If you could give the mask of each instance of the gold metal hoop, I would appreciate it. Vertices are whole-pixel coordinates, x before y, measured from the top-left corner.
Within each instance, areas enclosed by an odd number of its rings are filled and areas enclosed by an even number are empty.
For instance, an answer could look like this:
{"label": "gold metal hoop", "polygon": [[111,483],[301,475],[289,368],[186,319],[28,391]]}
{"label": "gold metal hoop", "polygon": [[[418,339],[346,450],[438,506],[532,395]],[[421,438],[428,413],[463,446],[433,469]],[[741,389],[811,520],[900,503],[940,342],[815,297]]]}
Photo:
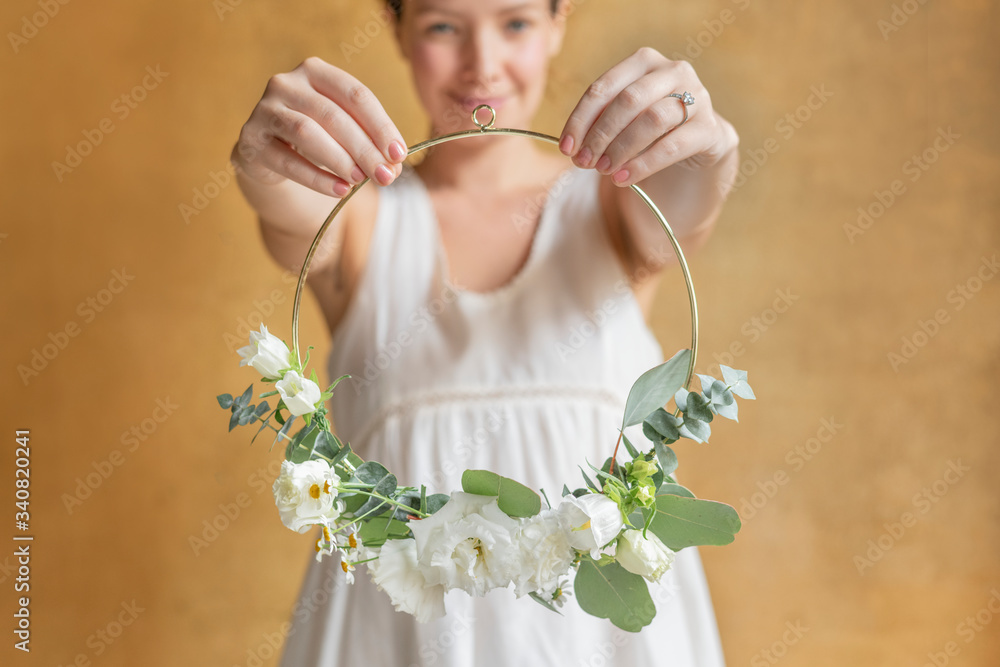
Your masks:
{"label": "gold metal hoop", "polygon": [[[485,134],[499,134],[523,136],[545,141],[558,146],[559,139],[553,136],[526,130],[507,128],[493,128],[497,113],[490,105],[483,104],[476,107],[472,113],[472,119],[479,129],[455,132],[421,142],[408,149],[408,157],[422,150],[447,142],[471,136],[481,136]],[[642,189],[634,184],[630,186],[639,196],[658,220],[671,243],[684,277],[689,299],[691,314],[691,352],[685,387],[689,385],[696,364],[698,347],[698,318],[696,298],[688,265],[681,248],[667,221],[654,203]],[[359,189],[369,182],[370,178],[366,178],[351,189],[337,204],[318,231],[304,260],[297,285],[293,304],[292,331],[293,351],[301,367],[301,358],[298,340],[298,326],[301,299],[311,261],[324,235],[335,217]],[[484,124],[479,121],[477,115],[480,110],[486,108],[492,113],[490,121]]]}

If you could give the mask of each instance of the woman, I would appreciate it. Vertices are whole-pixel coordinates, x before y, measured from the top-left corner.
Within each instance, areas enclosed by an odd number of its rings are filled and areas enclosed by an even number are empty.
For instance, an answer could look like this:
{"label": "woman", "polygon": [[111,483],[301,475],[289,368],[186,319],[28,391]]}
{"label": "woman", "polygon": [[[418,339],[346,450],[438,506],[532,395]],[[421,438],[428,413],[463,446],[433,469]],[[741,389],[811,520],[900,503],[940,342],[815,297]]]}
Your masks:
{"label": "woman", "polygon": [[[671,61],[644,47],[603,74],[586,90],[560,134],[560,156],[540,150],[538,141],[522,137],[476,137],[440,144],[415,168],[403,165],[407,144],[371,91],[348,73],[315,57],[271,79],[232,151],[242,191],[259,215],[262,236],[276,262],[298,271],[311,241],[337,199],[367,176],[383,187],[363,187],[336,220],[310,266],[309,283],[333,334],[330,375],[350,373],[353,390],[340,388],[330,404],[337,431],[364,458],[379,460],[408,483],[429,483],[431,493],[453,491],[464,468],[490,468],[558,497],[562,483],[574,484],[580,464],[609,456],[627,390],[638,374],[662,360],[662,352],[646,326],[657,282],[670,261],[669,247],[656,219],[627,185],[639,184],[660,207],[689,252],[706,239],[736,173],[738,137],[730,124],[713,110],[709,95],[688,63]],[[330,583],[336,559],[311,563],[288,637],[282,665],[444,665],[627,664],[722,665],[722,654],[697,551],[680,551],[665,584],[652,590],[659,611],[651,626],[632,636],[567,604],[562,617],[500,589],[480,599],[450,592],[445,617],[425,625],[402,613],[363,575],[351,586]],[[414,0],[391,3],[395,36],[431,125],[430,136],[474,127],[469,115],[478,104],[490,104],[506,127],[529,128],[543,95],[549,61],[560,49],[565,29],[564,3],[560,0]],[[316,604],[314,592],[332,586],[335,590]]]}

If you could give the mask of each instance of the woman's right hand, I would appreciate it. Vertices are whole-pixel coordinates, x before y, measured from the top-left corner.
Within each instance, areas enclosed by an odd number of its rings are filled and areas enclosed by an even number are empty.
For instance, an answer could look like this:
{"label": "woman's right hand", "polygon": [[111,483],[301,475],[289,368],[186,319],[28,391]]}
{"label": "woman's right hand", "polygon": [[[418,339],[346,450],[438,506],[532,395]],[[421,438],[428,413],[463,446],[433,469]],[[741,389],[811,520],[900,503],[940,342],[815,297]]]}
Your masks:
{"label": "woman's right hand", "polygon": [[368,177],[382,185],[387,185],[399,175],[407,150],[402,136],[372,92],[352,75],[316,57],[309,57],[291,71],[271,76],[263,95],[243,127],[231,156],[233,165],[249,179],[265,184],[276,184],[288,179],[325,195],[341,198],[356,184]]}

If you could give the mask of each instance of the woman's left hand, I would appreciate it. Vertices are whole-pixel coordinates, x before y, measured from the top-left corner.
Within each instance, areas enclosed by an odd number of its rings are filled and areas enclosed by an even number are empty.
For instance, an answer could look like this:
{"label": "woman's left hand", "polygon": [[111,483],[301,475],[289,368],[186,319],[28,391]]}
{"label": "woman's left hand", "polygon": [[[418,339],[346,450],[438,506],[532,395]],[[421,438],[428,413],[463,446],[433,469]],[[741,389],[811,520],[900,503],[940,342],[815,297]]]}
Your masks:
{"label": "woman's left hand", "polygon": [[[738,144],[738,137],[731,124],[714,111],[709,94],[688,61],[671,61],[651,47],[642,47],[599,77],[587,90],[571,114],[561,134],[560,150],[582,168],[594,167],[602,174],[611,175],[616,185],[629,186],[675,164],[696,168],[713,166]],[[694,104],[688,105],[670,94],[684,95],[686,91],[694,97]],[[689,118],[684,122],[685,109]]]}

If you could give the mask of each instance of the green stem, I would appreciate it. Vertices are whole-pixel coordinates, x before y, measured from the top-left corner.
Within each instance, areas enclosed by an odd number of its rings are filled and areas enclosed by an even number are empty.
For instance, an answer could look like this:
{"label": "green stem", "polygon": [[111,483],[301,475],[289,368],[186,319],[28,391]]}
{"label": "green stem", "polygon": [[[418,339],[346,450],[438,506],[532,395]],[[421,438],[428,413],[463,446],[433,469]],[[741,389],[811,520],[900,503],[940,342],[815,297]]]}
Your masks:
{"label": "green stem", "polygon": [[[408,505],[406,505],[380,494],[364,491],[351,485],[342,485],[342,488],[352,489],[354,493],[382,500],[392,505],[402,508],[415,515],[419,515],[421,518],[425,518],[430,515],[415,509]],[[371,513],[371,511],[363,515],[366,516]],[[361,520],[360,516],[354,520]]]}

